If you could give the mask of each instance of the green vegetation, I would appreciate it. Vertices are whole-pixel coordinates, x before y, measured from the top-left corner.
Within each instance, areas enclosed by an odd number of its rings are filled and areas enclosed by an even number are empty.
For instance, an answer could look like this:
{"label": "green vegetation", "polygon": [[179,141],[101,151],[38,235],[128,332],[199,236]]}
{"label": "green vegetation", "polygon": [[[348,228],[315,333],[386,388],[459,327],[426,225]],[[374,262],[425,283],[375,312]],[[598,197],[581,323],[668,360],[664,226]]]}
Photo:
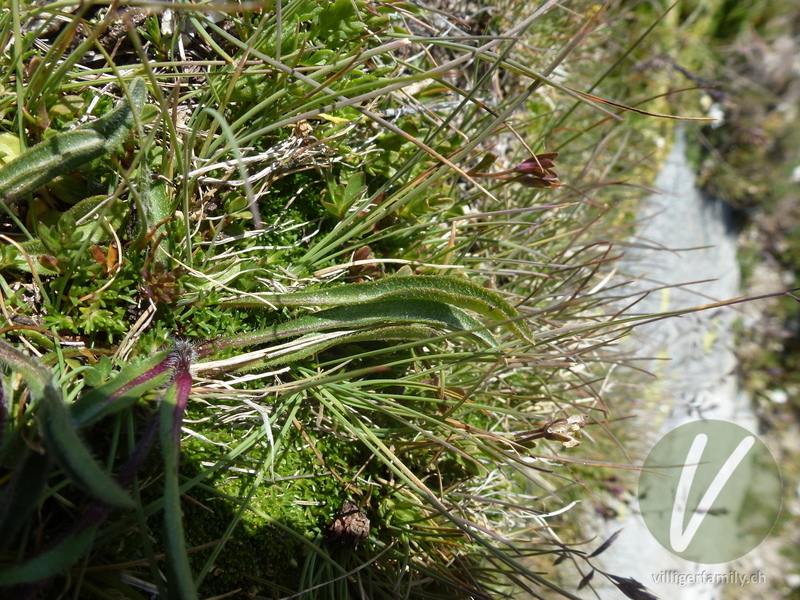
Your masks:
{"label": "green vegetation", "polygon": [[[604,466],[627,461],[617,439],[627,437],[602,396],[612,362],[606,347],[637,321],[624,317],[625,295],[606,277],[631,220],[629,209],[657,164],[670,127],[649,113],[675,113],[676,95],[666,80],[638,69],[666,38],[645,36],[663,15],[648,5],[602,7],[585,2],[538,11],[520,2],[458,15],[405,3],[293,0],[286,4],[201,5],[12,4],[0,19],[0,121],[2,240],[0,267],[2,389],[0,393],[0,583],[21,598],[269,597],[380,598],[518,597],[524,591],[574,598],[585,582],[559,581],[557,564],[567,559],[589,562],[567,508]],[[624,574],[602,574],[591,565],[631,598],[650,597]],[[672,12],[654,27],[668,27]]]}

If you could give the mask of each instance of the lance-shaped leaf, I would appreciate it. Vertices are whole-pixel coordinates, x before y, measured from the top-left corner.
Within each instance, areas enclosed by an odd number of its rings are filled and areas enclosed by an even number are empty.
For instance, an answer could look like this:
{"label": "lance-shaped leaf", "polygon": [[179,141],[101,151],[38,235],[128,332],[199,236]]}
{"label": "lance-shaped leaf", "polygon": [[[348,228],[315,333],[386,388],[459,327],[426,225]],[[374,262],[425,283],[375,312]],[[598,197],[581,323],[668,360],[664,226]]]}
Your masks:
{"label": "lance-shaped leaf", "polygon": [[475,338],[490,347],[496,346],[496,341],[480,322],[463,311],[444,302],[393,297],[374,301],[336,307],[301,317],[286,323],[266,329],[218,339],[201,346],[198,351],[199,356],[206,356],[226,348],[250,346],[288,337],[334,329],[377,327],[407,323],[419,323],[459,330],[469,331]]}
{"label": "lance-shaped leaf", "polygon": [[122,99],[114,109],[98,120],[73,131],[61,132],[34,146],[11,161],[0,170],[0,199],[12,198],[28,193],[53,180],[57,176],[84,165],[114,150],[125,140],[140,114],[146,99],[146,88],[143,80],[139,78],[133,81],[129,88],[131,100]]}
{"label": "lance-shaped leaf", "polygon": [[51,373],[34,359],[26,355],[4,341],[0,339],[0,361],[19,373],[25,380],[33,396],[38,397],[42,395],[45,387],[52,377]]}
{"label": "lance-shaped leaf", "polygon": [[244,298],[222,303],[223,305],[246,306],[337,306],[344,306],[367,302],[387,297],[435,300],[473,311],[502,322],[521,338],[531,341],[531,333],[519,312],[509,303],[497,294],[480,286],[465,280],[446,276],[397,276],[383,279],[379,281],[343,285],[316,290],[289,294],[268,294],[260,295],[258,300],[251,298]]}
{"label": "lance-shaped leaf", "polygon": [[171,367],[170,352],[165,350],[135,365],[128,365],[112,380],[83,394],[70,407],[70,412],[74,425],[79,428],[88,426],[107,416],[123,410],[133,404],[146,392],[165,384],[171,375]]}
{"label": "lance-shaped leaf", "polygon": [[51,470],[51,461],[47,456],[31,450],[27,450],[27,454],[14,471],[10,481],[5,485],[0,493],[0,551],[4,551],[14,539],[18,531],[27,521],[28,515],[38,507],[40,498]]}
{"label": "lance-shaped leaf", "polygon": [[0,170],[0,198],[7,199],[26,194],[51,181],[59,175],[84,165],[105,154],[104,138],[95,131],[74,130],[60,133],[36,145],[13,160]]}
{"label": "lance-shaped leaf", "polygon": [[53,457],[68,474],[72,480],[98,499],[110,505],[128,508],[132,508],[135,504],[125,491],[119,486],[93,457],[88,449],[83,443],[72,424],[68,410],[59,391],[54,387],[51,373],[36,361],[0,340],[0,361],[15,369],[23,376],[37,404],[36,411],[42,426],[45,445]]}
{"label": "lance-shaped leaf", "polygon": [[63,571],[76,562],[76,560],[85,554],[94,539],[97,526],[84,529],[79,533],[72,536],[32,559],[21,565],[14,565],[0,571],[0,587],[10,586],[44,580]]}
{"label": "lance-shaped leaf", "polygon": [[69,411],[60,394],[52,384],[48,383],[45,387],[43,395],[38,401],[37,415],[41,423],[45,445],[59,464],[74,482],[84,488],[94,497],[110,505],[125,508],[134,508],[133,500],[93,457],[90,451],[83,443],[72,423]]}
{"label": "lance-shaped leaf", "polygon": [[[61,538],[35,557],[21,563],[14,564],[0,571],[0,586],[8,586],[41,581],[65,570],[77,562],[90,548],[95,538],[95,532],[108,515],[111,508],[103,502],[95,501],[81,517]],[[10,525],[17,528],[25,522],[26,511],[37,509],[39,498],[29,480],[42,479],[41,486],[43,488],[48,471],[46,463],[42,463],[46,458],[32,452],[23,466],[24,471],[19,470],[14,476],[27,478],[23,485],[15,485],[19,488],[11,499],[11,505],[2,510],[19,523]],[[120,470],[119,481],[122,485],[130,485],[144,462],[154,442],[158,428],[155,419],[147,429],[129,458]],[[29,506],[22,505],[24,498],[21,492],[27,493]],[[0,524],[0,533],[4,536],[10,531]],[[13,540],[3,538],[0,542],[0,546]]]}
{"label": "lance-shaped leaf", "polygon": [[81,127],[82,130],[93,130],[103,137],[107,153],[113,151],[123,143],[141,115],[147,96],[146,87],[143,78],[135,78],[128,87],[130,99],[123,97],[114,108],[101,118]]}
{"label": "lance-shaped leaf", "polygon": [[497,294],[483,287],[465,280],[444,276],[395,276],[372,282],[351,284],[288,294],[263,294],[221,301],[222,306],[252,307],[325,306],[345,306],[390,297],[435,300],[473,311],[487,317],[495,319],[526,341],[533,343],[530,329],[517,309]]}

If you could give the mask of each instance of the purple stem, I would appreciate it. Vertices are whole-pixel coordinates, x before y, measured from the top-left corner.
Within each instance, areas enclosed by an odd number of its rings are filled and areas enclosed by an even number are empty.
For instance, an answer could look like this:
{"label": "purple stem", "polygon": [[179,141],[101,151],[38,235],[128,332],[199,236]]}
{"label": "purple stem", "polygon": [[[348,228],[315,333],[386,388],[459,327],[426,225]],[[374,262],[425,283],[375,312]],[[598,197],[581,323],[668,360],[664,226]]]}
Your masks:
{"label": "purple stem", "polygon": [[162,374],[171,368],[173,364],[172,354],[158,364],[129,382],[108,397],[106,403],[109,404],[125,394],[129,390]]}
{"label": "purple stem", "polygon": [[173,385],[176,385],[176,400],[175,411],[171,435],[176,446],[180,443],[181,426],[192,385],[192,377],[189,369],[193,359],[193,349],[189,343],[181,341],[176,343],[175,348],[170,355],[171,366],[173,367],[174,371]]}

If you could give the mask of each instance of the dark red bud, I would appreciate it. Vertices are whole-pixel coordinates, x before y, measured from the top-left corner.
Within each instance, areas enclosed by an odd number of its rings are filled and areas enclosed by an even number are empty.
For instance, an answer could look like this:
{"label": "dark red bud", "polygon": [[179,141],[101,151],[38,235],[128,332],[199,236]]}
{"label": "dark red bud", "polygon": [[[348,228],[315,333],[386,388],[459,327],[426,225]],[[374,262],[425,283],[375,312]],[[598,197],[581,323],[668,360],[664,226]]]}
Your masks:
{"label": "dark red bud", "polygon": [[560,155],[556,152],[551,153],[546,153],[538,155],[535,155],[516,166],[514,170],[520,173],[540,176],[546,173],[547,170],[552,169],[555,165],[555,159]]}

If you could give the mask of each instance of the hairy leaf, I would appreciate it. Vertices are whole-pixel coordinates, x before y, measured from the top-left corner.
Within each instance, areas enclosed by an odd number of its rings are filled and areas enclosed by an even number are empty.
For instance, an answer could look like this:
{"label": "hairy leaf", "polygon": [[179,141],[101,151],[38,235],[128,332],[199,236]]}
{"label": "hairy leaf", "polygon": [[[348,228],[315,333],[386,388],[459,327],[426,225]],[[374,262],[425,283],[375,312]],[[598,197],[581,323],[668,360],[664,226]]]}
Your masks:
{"label": "hairy leaf", "polygon": [[28,450],[25,458],[14,472],[10,481],[3,488],[0,498],[0,550],[5,550],[12,541],[22,525],[26,522],[28,515],[39,506],[40,495],[43,491],[50,472],[51,463],[48,457],[32,450]]}
{"label": "hairy leaf", "polygon": [[285,345],[278,348],[270,348],[238,355],[230,359],[200,363],[197,367],[198,371],[218,370],[223,371],[231,370],[244,371],[259,369],[267,366],[290,363],[323,351],[333,346],[345,343],[354,343],[366,341],[388,341],[392,340],[421,341],[436,338],[439,334],[436,330],[429,327],[413,326],[391,326],[355,332],[347,332],[332,339],[317,335],[300,337],[295,345]]}
{"label": "hairy leaf", "polygon": [[45,445],[59,464],[75,483],[86,489],[94,497],[110,505],[125,508],[134,508],[134,503],[132,499],[92,456],[88,448],[84,445],[71,421],[69,411],[61,396],[52,383],[48,382],[39,401],[40,405],[37,414],[42,426]]}
{"label": "hairy leaf", "polygon": [[495,346],[496,342],[492,336],[479,321],[454,306],[438,301],[392,297],[386,299],[340,306],[301,317],[287,323],[277,325],[267,329],[219,339],[204,345],[199,350],[199,356],[207,356],[224,348],[249,346],[292,336],[340,328],[355,328],[378,327],[403,323],[421,323],[453,329],[470,331],[473,336],[489,347]]}
{"label": "hairy leaf", "polygon": [[341,306],[357,304],[387,297],[435,300],[470,310],[502,322],[521,338],[531,342],[532,334],[518,311],[498,294],[468,281],[446,276],[395,276],[372,282],[351,284],[310,291],[287,294],[265,294],[255,298],[243,298],[221,303],[225,305],[240,306]]}
{"label": "hairy leaf", "polygon": [[103,117],[77,130],[62,132],[34,146],[11,161],[0,170],[0,198],[6,199],[26,194],[47,183],[59,175],[84,165],[114,150],[125,140],[142,109],[146,98],[146,88],[142,79],[136,79],[130,86],[131,103],[126,99],[121,100],[115,108]]}
{"label": "hairy leaf", "polygon": [[111,152],[121,145],[125,140],[141,114],[147,97],[147,90],[143,79],[135,78],[128,87],[130,99],[123,97],[114,108],[101,118],[82,127],[81,130],[93,130],[103,137],[106,152]]}
{"label": "hairy leaf", "polygon": [[0,363],[4,363],[12,369],[17,371],[24,378],[34,397],[38,397],[42,395],[46,386],[50,381],[52,377],[50,372],[36,360],[26,355],[4,341],[0,339]]}
{"label": "hairy leaf", "polygon": [[7,199],[26,194],[51,181],[59,175],[84,165],[106,153],[103,136],[94,131],[76,130],[60,133],[36,145],[16,158],[0,170],[0,197]]}
{"label": "hairy leaf", "polygon": [[127,365],[115,378],[101,386],[84,393],[70,407],[70,413],[74,424],[78,427],[86,427],[111,414],[121,411],[136,402],[144,393],[165,383],[171,375],[169,356],[169,351],[158,353],[142,362],[135,365]]}
{"label": "hairy leaf", "polygon": [[96,526],[87,528],[80,532],[63,540],[50,549],[21,565],[13,565],[8,567],[0,572],[0,586],[4,587],[44,580],[65,570],[79,560],[89,548],[95,536]]}
{"label": "hairy leaf", "polygon": [[170,597],[192,600],[198,597],[194,583],[185,545],[185,539],[180,502],[180,485],[179,468],[181,423],[191,387],[191,376],[189,372],[189,356],[188,346],[176,349],[176,374],[174,383],[168,389],[162,402],[160,435],[161,445],[164,461],[164,504],[165,542],[169,579]]}

